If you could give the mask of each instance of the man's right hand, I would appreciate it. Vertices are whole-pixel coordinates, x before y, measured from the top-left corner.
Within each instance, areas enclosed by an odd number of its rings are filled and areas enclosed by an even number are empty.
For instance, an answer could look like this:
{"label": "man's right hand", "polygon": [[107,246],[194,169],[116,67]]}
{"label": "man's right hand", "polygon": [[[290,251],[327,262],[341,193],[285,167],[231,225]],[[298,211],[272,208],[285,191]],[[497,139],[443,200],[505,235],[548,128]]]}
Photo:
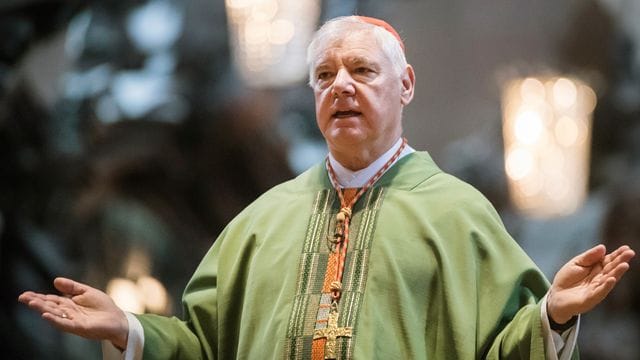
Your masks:
{"label": "man's right hand", "polygon": [[116,347],[122,350],[126,348],[128,333],[128,322],[125,314],[106,293],[81,283],[65,278],[55,278],[54,283],[55,288],[60,291],[62,295],[42,294],[29,291],[25,292],[19,296],[18,300],[41,314],[42,318],[48,321],[58,329],[90,339],[111,341]]}

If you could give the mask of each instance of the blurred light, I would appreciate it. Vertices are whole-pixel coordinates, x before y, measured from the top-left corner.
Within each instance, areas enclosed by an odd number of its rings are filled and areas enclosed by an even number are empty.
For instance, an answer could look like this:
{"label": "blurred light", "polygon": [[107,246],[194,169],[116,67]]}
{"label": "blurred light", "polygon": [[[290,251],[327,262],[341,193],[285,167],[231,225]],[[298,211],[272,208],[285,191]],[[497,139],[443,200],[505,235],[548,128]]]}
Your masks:
{"label": "blurred light", "polygon": [[145,307],[143,294],[136,284],[130,280],[122,278],[113,278],[107,285],[106,293],[111,297],[118,307],[125,311],[138,314],[144,313]]}
{"label": "blurred light", "polygon": [[566,116],[562,116],[557,122],[554,130],[556,139],[559,144],[566,147],[569,147],[576,143],[578,139],[578,132],[579,130],[574,119]]}
{"label": "blurred light", "polygon": [[291,21],[285,20],[280,19],[273,22],[269,31],[270,41],[272,44],[281,45],[285,44],[290,41],[293,37],[295,33],[295,26]]}
{"label": "blurred light", "polygon": [[259,1],[254,3],[254,5],[251,11],[251,17],[256,20],[270,21],[277,15],[278,9],[278,1]]}
{"label": "blurred light", "polygon": [[326,143],[324,141],[298,140],[290,144],[290,149],[288,153],[288,162],[293,171],[298,174],[303,172],[314,164],[322,160],[326,157],[327,151]]}
{"label": "blurred light", "polygon": [[183,19],[181,11],[171,2],[165,0],[149,1],[130,13],[126,21],[126,25],[127,31],[134,44],[140,49],[149,53],[152,53],[166,50],[172,46],[181,35]]}
{"label": "blurred light", "polygon": [[98,100],[96,104],[95,110],[97,118],[102,122],[107,124],[116,122],[120,120],[121,115],[116,103],[110,95],[102,95]]}
{"label": "blurred light", "polygon": [[130,118],[140,118],[158,106],[164,103],[169,99],[172,86],[172,80],[170,76],[160,75],[147,71],[124,71],[114,76],[111,91],[115,102],[124,115]]}
{"label": "blurred light", "polygon": [[237,10],[241,9],[250,5],[255,0],[227,0],[226,3],[227,8],[234,9],[232,10]]}
{"label": "blurred light", "polygon": [[529,215],[544,217],[567,215],[576,210],[586,198],[589,169],[589,159],[591,123],[591,114],[595,106],[596,99],[594,91],[582,82],[564,77],[550,77],[537,79],[531,77],[511,81],[503,90],[503,131],[505,150],[505,170],[507,175],[511,199],[517,208]]}
{"label": "blurred light", "polygon": [[553,94],[556,104],[564,108],[568,108],[575,104],[577,100],[577,90],[576,86],[573,81],[565,78],[559,78],[554,82],[553,87]]}
{"label": "blurred light", "polygon": [[245,82],[251,87],[277,87],[290,85],[305,79],[308,73],[306,66],[306,48],[315,29],[320,9],[320,0],[226,0],[226,9],[229,21],[229,33],[234,62]]}
{"label": "blurred light", "polygon": [[544,84],[535,78],[525,78],[520,86],[521,95],[523,99],[527,102],[535,102],[538,100],[544,100],[545,96],[545,91]]}
{"label": "blurred light", "polygon": [[85,48],[85,41],[92,18],[92,14],[90,10],[85,10],[71,19],[69,24],[65,44],[65,52],[70,60],[74,61],[79,59]]}
{"label": "blurred light", "polygon": [[515,123],[514,125],[515,135],[520,142],[527,144],[535,143],[540,137],[543,130],[543,126],[540,113],[536,111],[526,110],[516,115]]}
{"label": "blurred light", "polygon": [[159,52],[149,56],[145,61],[145,65],[144,67],[147,71],[158,74],[169,74],[173,73],[177,65],[177,60],[175,55],[169,52]]}
{"label": "blurred light", "polygon": [[65,97],[77,100],[88,98],[96,95],[106,90],[109,85],[113,71],[110,65],[106,64],[102,64],[91,68],[83,72],[76,71],[65,74],[62,81],[65,93]]}
{"label": "blurred light", "polygon": [[163,314],[167,313],[169,301],[167,291],[160,281],[150,276],[142,276],[137,281],[137,285],[143,295],[145,305],[148,312],[159,314]]}
{"label": "blurred light", "polygon": [[514,149],[514,150],[507,152],[506,159],[506,168],[507,174],[511,179],[519,180],[524,178],[533,171],[534,163],[534,159],[531,153],[525,149],[519,148]]}
{"label": "blurred light", "polygon": [[[245,24],[244,29],[244,37],[247,44],[251,46],[256,46],[256,50],[261,44],[265,44],[268,40],[270,27],[270,22],[255,18],[257,19],[249,19]],[[251,51],[253,49],[247,49],[247,51]]]}
{"label": "blurred light", "polygon": [[[169,310],[169,296],[163,284],[158,280],[150,276],[152,264],[152,260],[148,251],[143,248],[135,247],[128,252],[123,268],[126,278],[114,278],[108,282],[106,292],[112,298],[117,305],[124,310],[140,314],[140,313],[149,312],[159,314],[167,314]],[[130,279],[138,279],[134,281]]]}
{"label": "blurred light", "polygon": [[123,278],[114,278],[108,282],[106,292],[122,310],[138,314],[142,314],[148,312],[158,314],[167,314],[169,311],[169,299],[167,291],[160,281],[150,276],[141,276],[136,282]]}
{"label": "blurred light", "polygon": [[152,261],[149,252],[141,248],[135,247],[129,251],[125,264],[125,273],[128,278],[133,279],[145,276],[151,272]]}

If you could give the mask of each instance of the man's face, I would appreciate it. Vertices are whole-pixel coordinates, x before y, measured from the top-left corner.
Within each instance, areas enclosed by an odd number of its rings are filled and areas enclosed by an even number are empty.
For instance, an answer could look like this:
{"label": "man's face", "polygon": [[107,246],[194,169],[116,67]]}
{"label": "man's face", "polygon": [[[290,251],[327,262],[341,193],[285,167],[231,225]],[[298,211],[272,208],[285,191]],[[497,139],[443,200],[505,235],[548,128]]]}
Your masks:
{"label": "man's face", "polygon": [[347,36],[337,42],[327,45],[319,50],[313,68],[312,86],[315,97],[317,123],[331,151],[345,152],[351,149],[355,152],[364,149],[381,154],[388,149],[401,134],[401,121],[402,107],[410,102],[413,92],[413,73],[409,66],[399,75],[388,57],[379,46],[371,33],[362,31]]}

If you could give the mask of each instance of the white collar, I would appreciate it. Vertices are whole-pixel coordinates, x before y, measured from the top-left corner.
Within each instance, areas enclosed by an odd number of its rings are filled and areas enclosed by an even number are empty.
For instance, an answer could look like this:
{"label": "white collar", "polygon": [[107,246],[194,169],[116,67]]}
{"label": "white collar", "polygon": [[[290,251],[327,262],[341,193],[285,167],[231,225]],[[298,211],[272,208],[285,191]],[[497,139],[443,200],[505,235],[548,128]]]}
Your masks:
{"label": "white collar", "polygon": [[[371,177],[391,159],[402,143],[402,137],[396,141],[393,146],[378,158],[366,167],[360,170],[354,171],[345,167],[336,160],[330,152],[329,154],[329,161],[335,173],[339,185],[344,188],[359,188],[364,186]],[[400,159],[405,156],[415,152],[415,149],[407,145],[392,165]]]}

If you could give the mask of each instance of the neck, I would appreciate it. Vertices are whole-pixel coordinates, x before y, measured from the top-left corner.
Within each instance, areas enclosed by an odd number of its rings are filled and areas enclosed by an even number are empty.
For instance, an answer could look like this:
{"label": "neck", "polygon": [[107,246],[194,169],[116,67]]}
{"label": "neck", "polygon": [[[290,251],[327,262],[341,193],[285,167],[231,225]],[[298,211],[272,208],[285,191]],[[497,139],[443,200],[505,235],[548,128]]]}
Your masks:
{"label": "neck", "polygon": [[360,193],[365,192],[371,186],[400,158],[413,152],[414,150],[406,144],[406,139],[402,138],[397,141],[388,151],[367,167],[361,170],[353,171],[346,168],[333,158],[330,153],[326,160],[326,167],[333,187],[341,194],[340,188],[360,188]]}
{"label": "neck", "polygon": [[331,151],[331,153],[335,160],[339,162],[343,166],[348,169],[353,171],[357,171],[365,168],[375,161],[383,152],[380,153],[376,152],[375,153],[371,152],[360,153],[356,155],[352,154],[349,154],[345,156],[339,152]]}
{"label": "neck", "polygon": [[399,136],[388,143],[383,144],[379,146],[367,148],[359,148],[355,146],[353,148],[349,148],[343,151],[329,146],[330,152],[333,158],[346,168],[352,171],[357,171],[367,167],[379,158],[395,144],[397,143],[400,138]]}

